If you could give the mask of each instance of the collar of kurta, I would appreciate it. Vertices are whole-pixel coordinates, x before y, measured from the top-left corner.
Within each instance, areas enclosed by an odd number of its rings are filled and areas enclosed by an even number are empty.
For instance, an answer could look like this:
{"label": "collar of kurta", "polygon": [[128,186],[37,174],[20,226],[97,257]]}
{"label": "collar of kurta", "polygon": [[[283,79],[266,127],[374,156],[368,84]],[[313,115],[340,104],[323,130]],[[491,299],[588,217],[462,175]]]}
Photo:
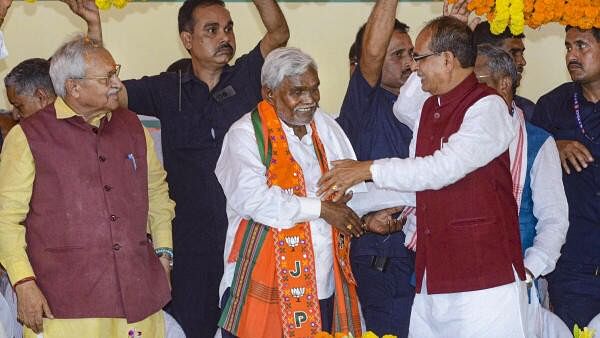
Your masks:
{"label": "collar of kurta", "polygon": [[[62,98],[58,97],[57,98],[54,103],[54,107],[56,112],[57,119],[66,119],[81,115],[77,114]],[[90,121],[88,123],[93,126],[98,127],[102,119],[106,116],[109,121],[112,116],[112,112],[102,112],[96,116]]]}
{"label": "collar of kurta", "polygon": [[461,99],[475,87],[478,83],[477,79],[474,73],[471,73],[458,85],[445,94],[439,95],[437,97],[437,102],[440,107],[444,106],[453,102]]}

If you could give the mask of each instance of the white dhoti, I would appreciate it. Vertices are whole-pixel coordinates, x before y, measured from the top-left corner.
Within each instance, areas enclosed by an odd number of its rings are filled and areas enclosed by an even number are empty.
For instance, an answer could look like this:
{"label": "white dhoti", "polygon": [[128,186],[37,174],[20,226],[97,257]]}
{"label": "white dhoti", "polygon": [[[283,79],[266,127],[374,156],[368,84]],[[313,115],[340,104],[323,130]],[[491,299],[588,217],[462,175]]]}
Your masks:
{"label": "white dhoti", "polygon": [[416,294],[412,308],[409,331],[409,338],[441,337],[448,338],[525,338],[524,320],[526,316],[525,307],[527,303],[527,291],[526,284],[518,279],[512,283],[492,288],[474,291],[445,294],[427,294],[425,276],[424,278],[421,293]]}

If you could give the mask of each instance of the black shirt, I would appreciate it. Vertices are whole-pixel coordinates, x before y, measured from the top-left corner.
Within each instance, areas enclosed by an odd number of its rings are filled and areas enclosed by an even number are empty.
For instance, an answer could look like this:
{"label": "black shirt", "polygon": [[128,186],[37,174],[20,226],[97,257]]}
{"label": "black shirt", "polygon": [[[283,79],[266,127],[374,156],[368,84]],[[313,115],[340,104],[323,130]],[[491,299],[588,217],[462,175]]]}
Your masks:
{"label": "black shirt", "polygon": [[214,171],[221,149],[224,136],[232,124],[243,115],[255,108],[261,99],[260,73],[264,61],[258,44],[251,52],[238,58],[234,66],[227,65],[222,72],[219,83],[210,92],[207,84],[196,78],[191,69],[185,72],[162,73],[155,76],[147,76],[140,79],[124,81],[128,95],[128,108],[139,114],[158,117],[161,122],[162,144],[163,156],[171,197],[176,203],[176,216],[173,226],[173,238],[175,251],[191,251],[203,254],[215,254],[222,255],[228,223],[226,215],[226,200]]}
{"label": "black shirt", "polygon": [[[574,170],[568,175],[563,172],[563,182],[569,207],[569,227],[565,244],[562,249],[561,261],[573,262],[585,264],[600,264],[600,252],[599,248],[600,238],[600,102],[594,103],[587,101],[583,95],[581,85],[571,82],[562,85],[541,97],[536,105],[532,121],[531,122],[549,131],[556,140],[576,140],[583,144],[591,153],[595,160],[579,173]],[[578,125],[574,105],[574,93],[577,93],[582,124],[589,137],[595,139],[594,143],[585,137]]]}
{"label": "black shirt", "polygon": [[[406,158],[409,154],[409,147],[412,137],[412,131],[398,120],[393,113],[393,106],[398,96],[381,87],[379,82],[372,88],[363,75],[359,67],[357,66],[350,80],[345,98],[337,121],[346,133],[355,151],[358,160],[372,160],[384,158]],[[401,230],[389,236],[382,236],[368,233],[353,241],[351,255],[356,256],[369,255],[391,257],[408,257],[408,251],[404,245],[405,234]]]}

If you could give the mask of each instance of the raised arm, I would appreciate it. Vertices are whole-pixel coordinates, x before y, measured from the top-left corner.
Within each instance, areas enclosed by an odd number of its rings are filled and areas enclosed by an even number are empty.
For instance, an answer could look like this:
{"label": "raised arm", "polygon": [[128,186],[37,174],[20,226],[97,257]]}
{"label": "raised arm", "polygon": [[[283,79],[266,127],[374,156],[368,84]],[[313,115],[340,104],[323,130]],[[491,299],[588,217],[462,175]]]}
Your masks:
{"label": "raised arm", "polygon": [[286,45],[289,38],[289,29],[285,18],[279,6],[275,0],[253,0],[265,27],[267,31],[260,43],[261,54],[265,57],[272,50]]}
{"label": "raised arm", "polygon": [[376,85],[380,78],[386,52],[393,32],[397,5],[398,0],[378,0],[373,9],[366,24],[361,53],[359,60],[359,65],[363,76],[372,87]]}
{"label": "raised arm", "polygon": [[86,23],[88,28],[87,35],[90,38],[99,42],[102,42],[102,32],[100,16],[98,8],[93,0],[60,0],[66,3],[75,14],[83,19]]}

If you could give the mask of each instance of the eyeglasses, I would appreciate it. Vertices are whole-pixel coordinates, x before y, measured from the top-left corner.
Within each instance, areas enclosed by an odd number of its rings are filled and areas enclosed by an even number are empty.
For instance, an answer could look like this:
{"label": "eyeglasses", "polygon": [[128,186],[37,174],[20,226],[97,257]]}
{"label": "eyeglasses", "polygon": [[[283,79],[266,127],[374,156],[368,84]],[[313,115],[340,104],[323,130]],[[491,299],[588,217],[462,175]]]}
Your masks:
{"label": "eyeglasses", "polygon": [[438,55],[441,53],[439,52],[433,52],[428,54],[420,55],[416,53],[412,52],[411,56],[414,62],[418,62],[431,56]]}
{"label": "eyeglasses", "polygon": [[104,85],[108,86],[111,79],[116,78],[118,78],[120,72],[121,66],[120,64],[116,64],[113,70],[109,71],[105,76],[90,76],[74,78],[72,79],[83,80],[104,80]]}

